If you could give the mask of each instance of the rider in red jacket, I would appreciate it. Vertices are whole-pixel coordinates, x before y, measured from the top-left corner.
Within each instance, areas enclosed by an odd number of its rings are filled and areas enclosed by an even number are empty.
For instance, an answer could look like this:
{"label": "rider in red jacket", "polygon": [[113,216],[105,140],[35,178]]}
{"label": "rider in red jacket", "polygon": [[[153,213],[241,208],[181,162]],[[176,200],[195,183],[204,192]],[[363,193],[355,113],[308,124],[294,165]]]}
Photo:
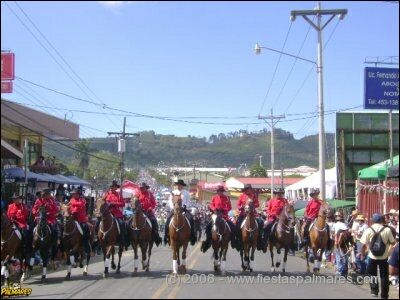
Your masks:
{"label": "rider in red jacket", "polygon": [[[245,207],[249,201],[252,201],[254,205],[254,210],[260,206],[259,202],[258,195],[254,190],[250,184],[245,184],[242,190],[243,193],[240,195],[237,207],[240,213],[237,220],[236,227],[237,237],[238,241],[241,241],[241,227],[242,223],[246,216],[245,211]],[[259,232],[258,236],[257,249],[260,250],[264,249],[263,228],[263,219],[256,217],[256,220],[258,224]],[[241,246],[239,244],[239,249]]]}
{"label": "rider in red jacket", "polygon": [[[229,218],[228,213],[232,208],[230,198],[224,194],[225,190],[223,186],[218,186],[217,191],[217,195],[214,195],[208,208],[214,213],[216,213],[218,209],[221,212],[223,217],[226,221],[230,229],[231,233],[231,245],[233,249],[237,247],[235,226]],[[211,244],[211,234],[213,221],[211,219],[206,228],[206,240],[202,244],[201,249],[204,253],[210,248]]]}
{"label": "rider in red jacket", "polygon": [[[315,188],[311,188],[309,194],[311,198],[308,202],[306,207],[305,210],[304,216],[305,222],[303,234],[303,240],[300,246],[301,247],[302,247],[310,242],[309,234],[309,229],[311,224],[318,216],[321,205],[325,202],[317,197],[319,196],[320,190]],[[326,228],[328,235],[328,237],[330,237],[329,228],[329,227],[326,223]],[[330,238],[328,238],[328,249],[330,249],[332,243],[330,242]]]}
{"label": "rider in red jacket", "polygon": [[154,240],[157,246],[161,243],[162,240],[159,234],[158,224],[153,211],[156,207],[156,201],[154,196],[150,190],[149,191],[150,186],[143,182],[140,187],[140,191],[138,195],[138,198],[141,204],[143,211],[150,220],[152,224],[152,227]]}
{"label": "rider in red jacket", "polygon": [[8,206],[7,216],[17,227],[22,234],[22,240],[24,249],[24,253],[29,253],[32,246],[32,238],[31,231],[27,223],[29,214],[29,212],[25,205],[22,202],[22,196],[14,194],[12,197],[13,203]]}
{"label": "rider in red jacket", "polygon": [[59,212],[59,208],[51,194],[51,189],[46,189],[42,191],[42,198],[37,199],[32,209],[32,213],[36,221],[38,220],[41,207],[45,207],[46,212],[47,222],[51,230],[52,234],[53,241],[56,241],[60,236],[56,218]]}
{"label": "rider in red jacket", "polygon": [[89,230],[88,223],[87,225],[88,219],[88,218],[86,210],[86,201],[81,195],[81,190],[79,189],[74,189],[71,193],[72,196],[69,202],[69,206],[71,214],[75,217],[75,219],[80,225],[83,231],[83,242],[84,248],[86,253],[90,253],[89,234],[90,236]]}
{"label": "rider in red jacket", "polygon": [[285,193],[284,189],[280,188],[276,188],[278,189],[274,189],[273,193],[275,197],[268,201],[268,204],[265,210],[267,214],[268,218],[267,224],[266,224],[264,233],[265,235],[265,243],[267,243],[270,235],[273,224],[275,223],[281,213],[283,209],[288,203],[287,199],[284,198],[284,193]]}
{"label": "rider in red jacket", "polygon": [[114,216],[118,223],[121,231],[120,238],[120,245],[125,247],[126,251],[129,245],[129,237],[128,237],[124,220],[122,210],[125,205],[124,201],[120,194],[115,190],[121,186],[114,179],[110,186],[110,190],[106,192],[103,196],[110,207],[110,213]]}

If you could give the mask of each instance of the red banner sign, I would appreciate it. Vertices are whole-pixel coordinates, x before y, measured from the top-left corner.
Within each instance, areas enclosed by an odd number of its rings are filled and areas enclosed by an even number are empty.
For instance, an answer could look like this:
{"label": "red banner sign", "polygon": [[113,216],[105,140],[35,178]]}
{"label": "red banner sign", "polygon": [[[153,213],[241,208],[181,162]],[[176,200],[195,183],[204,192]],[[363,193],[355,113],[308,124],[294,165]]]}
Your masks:
{"label": "red banner sign", "polygon": [[1,55],[1,80],[14,80],[14,66],[15,68],[14,61],[14,53],[6,52],[2,52]]}
{"label": "red banner sign", "polygon": [[6,82],[1,82],[1,93],[12,93],[13,89],[13,83],[10,81],[4,81]]}

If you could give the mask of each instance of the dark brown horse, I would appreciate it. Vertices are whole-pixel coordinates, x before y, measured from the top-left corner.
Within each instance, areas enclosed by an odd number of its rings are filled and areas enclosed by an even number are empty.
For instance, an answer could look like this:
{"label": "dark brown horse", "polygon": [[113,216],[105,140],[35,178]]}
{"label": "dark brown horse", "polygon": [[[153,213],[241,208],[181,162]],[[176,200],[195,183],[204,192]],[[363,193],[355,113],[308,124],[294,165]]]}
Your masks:
{"label": "dark brown horse", "polygon": [[[313,271],[316,273],[318,273],[320,269],[322,257],[322,254],[327,250],[328,246],[328,241],[330,237],[326,228],[326,219],[328,214],[330,210],[328,204],[322,204],[319,210],[318,216],[314,223],[313,223],[312,227],[309,231],[310,239],[310,244],[305,245],[306,258],[307,264],[307,272],[310,272],[309,260],[309,256],[308,249],[311,248],[313,252],[315,259]],[[304,233],[304,227],[303,230]]]}
{"label": "dark brown horse", "polygon": [[[294,238],[294,227],[296,223],[295,218],[295,213],[293,205],[286,205],[283,209],[280,215],[276,224],[276,231],[273,227],[269,241],[269,247],[271,258],[272,263],[271,267],[271,271],[274,272],[275,268],[279,268],[281,263],[281,249],[284,248],[284,255],[282,267],[282,271],[285,272],[286,270],[287,255],[290,247],[292,245]],[[274,266],[274,256],[273,249],[275,246],[277,253],[277,261]]]}
{"label": "dark brown horse", "polygon": [[130,239],[134,252],[134,271],[133,276],[137,273],[139,263],[138,258],[138,246],[140,246],[142,254],[142,266],[143,270],[149,271],[150,260],[153,244],[152,229],[151,224],[149,220],[143,212],[142,207],[140,202],[138,198],[133,198],[133,204],[134,214],[129,221],[128,232]]}
{"label": "dark brown horse", "polygon": [[226,273],[226,256],[229,245],[231,234],[229,226],[222,216],[221,210],[217,210],[212,216],[212,232],[211,230],[212,245],[214,252],[214,271],[219,272],[223,275],[227,274]]}
{"label": "dark brown horse", "polygon": [[111,214],[109,209],[109,205],[103,197],[97,201],[97,208],[96,210],[101,219],[98,232],[98,237],[103,253],[103,257],[105,269],[104,270],[103,277],[105,278],[109,276],[110,258],[111,256],[111,267],[113,270],[117,269],[116,272],[119,275],[121,266],[120,265],[123,250],[122,246],[119,246],[118,257],[118,266],[117,268],[114,262],[115,245],[118,241],[119,232],[117,220]]}
{"label": "dark brown horse", "polygon": [[2,213],[1,220],[1,258],[2,264],[1,271],[2,281],[4,277],[6,283],[9,284],[9,270],[10,261],[13,257],[17,257],[21,258],[20,261],[22,268],[22,240],[18,235],[17,230],[13,224],[9,219],[5,213]]}
{"label": "dark brown horse", "polygon": [[[60,208],[63,214],[64,220],[64,227],[63,236],[62,240],[67,259],[67,263],[68,269],[66,277],[67,281],[71,276],[71,265],[74,265],[76,256],[80,261],[80,267],[83,268],[83,260],[85,251],[84,247],[83,234],[82,229],[75,219],[75,218],[70,212],[69,205],[64,205]],[[86,254],[86,263],[84,267],[83,275],[86,276],[88,271],[88,267],[91,255],[90,250]],[[94,230],[92,225],[90,223],[89,228],[90,235],[89,238],[89,244],[92,244],[94,237]]]}
{"label": "dark brown horse", "polygon": [[[174,214],[168,229],[170,238],[171,246],[173,253],[173,274],[178,274],[178,271],[183,274],[187,273],[186,272],[186,253],[188,245],[191,235],[191,230],[189,222],[186,218],[183,213],[182,204],[182,200],[180,195],[174,195],[173,199],[174,207]],[[180,257],[179,252],[182,246],[182,262],[180,261]]]}
{"label": "dark brown horse", "polygon": [[56,249],[55,245],[57,241],[53,239],[52,234],[50,227],[47,222],[46,208],[43,206],[39,208],[39,221],[33,231],[33,253],[39,251],[41,258],[43,262],[42,277],[41,276],[42,281],[45,281],[47,273],[47,266],[50,257],[53,262],[53,266],[56,253]]}
{"label": "dark brown horse", "polygon": [[254,270],[250,263],[254,261],[254,255],[257,245],[258,237],[259,233],[259,229],[255,214],[255,209],[253,201],[249,201],[245,208],[246,216],[241,226],[241,234],[243,247],[240,251],[241,260],[242,264],[242,271],[248,270],[251,272]]}

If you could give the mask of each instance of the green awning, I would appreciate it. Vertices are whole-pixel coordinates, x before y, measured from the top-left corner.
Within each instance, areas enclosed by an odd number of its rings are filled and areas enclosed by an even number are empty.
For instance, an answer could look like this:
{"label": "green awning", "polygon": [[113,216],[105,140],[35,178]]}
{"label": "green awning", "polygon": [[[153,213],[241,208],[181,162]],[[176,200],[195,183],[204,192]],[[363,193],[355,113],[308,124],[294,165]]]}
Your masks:
{"label": "green awning", "polygon": [[[355,207],[355,201],[347,200],[333,199],[335,200],[327,200],[327,201],[331,207],[335,209],[335,210],[340,208]],[[296,210],[295,215],[296,217],[300,217],[304,215],[305,209],[304,207],[303,209]]]}
{"label": "green awning", "polygon": [[[358,171],[358,178],[361,179],[384,179],[386,178],[387,170],[390,166],[390,159],[380,162],[380,163],[364,169]],[[394,157],[393,158],[393,165],[398,167],[399,163],[399,157],[398,155]]]}

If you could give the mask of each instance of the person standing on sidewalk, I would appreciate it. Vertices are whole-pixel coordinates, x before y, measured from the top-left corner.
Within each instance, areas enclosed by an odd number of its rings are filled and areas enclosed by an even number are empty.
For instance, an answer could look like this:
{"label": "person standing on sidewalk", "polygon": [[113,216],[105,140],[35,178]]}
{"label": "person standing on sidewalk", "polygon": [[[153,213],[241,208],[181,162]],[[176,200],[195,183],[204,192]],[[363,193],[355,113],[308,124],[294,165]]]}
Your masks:
{"label": "person standing on sidewalk", "polygon": [[384,217],[380,214],[377,213],[372,216],[372,226],[366,230],[362,236],[360,241],[363,245],[361,251],[361,260],[363,260],[366,254],[367,249],[369,250],[368,255],[367,274],[372,277],[370,281],[371,296],[377,297],[379,292],[379,284],[377,278],[377,268],[379,267],[381,286],[381,299],[387,299],[389,295],[389,277],[388,266],[389,246],[394,245],[395,241],[391,229],[384,225]]}

